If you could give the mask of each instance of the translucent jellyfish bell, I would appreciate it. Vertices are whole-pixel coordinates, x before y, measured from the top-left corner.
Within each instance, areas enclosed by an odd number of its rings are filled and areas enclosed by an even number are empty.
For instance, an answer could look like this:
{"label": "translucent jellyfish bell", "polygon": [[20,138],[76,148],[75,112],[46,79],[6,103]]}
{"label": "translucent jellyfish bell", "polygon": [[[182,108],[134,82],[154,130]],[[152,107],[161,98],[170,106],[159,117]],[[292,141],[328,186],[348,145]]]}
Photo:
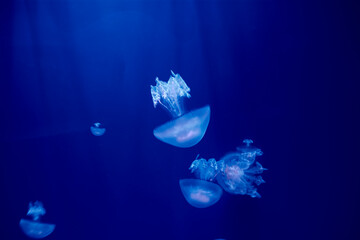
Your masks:
{"label": "translucent jellyfish bell", "polygon": [[106,129],[107,128],[103,128],[101,123],[97,122],[95,123],[90,127],[91,133],[95,136],[101,136],[105,133]]}
{"label": "translucent jellyfish bell", "polygon": [[211,182],[216,176],[219,171],[215,159],[210,159],[207,161],[204,159],[197,159],[191,164],[190,168],[191,172],[201,179],[181,179],[179,182],[182,193],[188,203],[194,207],[201,208],[206,208],[215,204],[221,198],[222,194],[222,189],[215,183]]}
{"label": "translucent jellyfish bell", "polygon": [[194,207],[199,208],[206,208],[215,204],[220,198],[222,194],[222,190],[217,184],[210,182],[202,180],[196,179],[181,179],[179,182],[182,193],[188,203]]}
{"label": "translucent jellyfish bell", "polygon": [[220,171],[217,175],[216,179],[222,188],[226,191],[233,194],[249,195],[252,197],[261,197],[257,190],[256,186],[260,185],[260,184],[265,182],[260,175],[265,170],[260,163],[255,161],[255,157],[259,154],[251,152],[238,151],[226,154],[218,163]]}
{"label": "translucent jellyfish bell", "polygon": [[49,235],[54,231],[55,227],[55,225],[53,224],[51,224],[36,222],[24,219],[22,219],[21,218],[20,223],[21,228],[23,231],[28,237],[38,239],[43,238]]}
{"label": "translucent jellyfish bell", "polygon": [[45,215],[46,212],[41,202],[37,201],[33,203],[31,201],[29,204],[29,209],[27,213],[27,215],[32,217],[32,220],[22,219],[21,219],[19,224],[22,230],[28,237],[38,239],[43,238],[49,235],[53,232],[55,228],[55,224],[44,223],[40,222],[40,217],[44,215]]}
{"label": "translucent jellyfish bell", "polygon": [[173,146],[185,148],[194,146],[203,138],[210,120],[210,108],[208,105],[204,107],[185,113],[183,106],[182,98],[185,97],[190,98],[190,89],[186,84],[179,74],[176,74],[171,71],[172,75],[167,83],[156,78],[156,86],[151,86],[151,91],[154,107],[155,107],[160,103],[164,108],[168,110],[174,119],[154,129],[154,136],[160,140]]}

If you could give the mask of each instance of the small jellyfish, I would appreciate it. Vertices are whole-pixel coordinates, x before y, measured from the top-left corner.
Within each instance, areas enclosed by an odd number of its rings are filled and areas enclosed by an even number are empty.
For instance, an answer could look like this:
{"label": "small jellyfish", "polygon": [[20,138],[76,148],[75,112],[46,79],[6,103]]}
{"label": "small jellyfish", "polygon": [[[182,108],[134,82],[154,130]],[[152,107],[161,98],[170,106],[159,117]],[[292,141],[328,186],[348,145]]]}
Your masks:
{"label": "small jellyfish", "polygon": [[185,113],[183,106],[182,98],[186,97],[190,99],[190,89],[180,75],[171,71],[172,75],[169,79],[167,83],[156,78],[156,86],[151,86],[151,91],[154,107],[155,107],[160,103],[163,107],[169,111],[173,118],[174,119],[154,129],[153,133],[155,137],[164,142],[177,147],[187,148],[196,145],[204,136],[210,120],[210,108],[208,105],[204,107]]}
{"label": "small jellyfish", "polygon": [[101,136],[105,133],[106,129],[107,128],[103,128],[101,123],[97,122],[95,123],[90,127],[91,133],[95,136]]}
{"label": "small jellyfish", "polygon": [[53,232],[55,228],[55,224],[44,223],[40,222],[40,217],[44,215],[45,215],[46,211],[43,207],[42,203],[38,201],[37,201],[33,203],[31,201],[29,204],[29,208],[27,214],[27,215],[32,217],[32,220],[22,219],[21,219],[19,224],[23,232],[29,237],[37,239],[43,238],[49,235]]}
{"label": "small jellyfish", "polygon": [[230,193],[234,194],[249,195],[252,197],[261,197],[257,190],[256,186],[260,185],[260,184],[265,182],[260,175],[265,170],[260,163],[255,161],[255,157],[262,155],[261,150],[250,146],[252,140],[244,140],[245,146],[237,148],[238,152],[234,152],[226,154],[218,163],[219,168],[220,172],[216,178],[217,181],[224,190]]}
{"label": "small jellyfish", "polygon": [[245,157],[249,160],[249,162],[253,163],[255,160],[256,156],[261,156],[263,153],[260,149],[255,147],[251,145],[254,142],[250,139],[244,139],[243,141],[244,145],[242,146],[237,147],[237,151],[239,152]]}
{"label": "small jellyfish", "polygon": [[182,193],[188,203],[194,207],[201,208],[206,208],[215,204],[219,200],[222,195],[222,191],[221,187],[216,184],[212,182],[215,178],[219,171],[217,164],[214,158],[207,161],[204,159],[195,159],[189,168],[193,174],[197,177],[201,179],[181,179],[179,182]]}

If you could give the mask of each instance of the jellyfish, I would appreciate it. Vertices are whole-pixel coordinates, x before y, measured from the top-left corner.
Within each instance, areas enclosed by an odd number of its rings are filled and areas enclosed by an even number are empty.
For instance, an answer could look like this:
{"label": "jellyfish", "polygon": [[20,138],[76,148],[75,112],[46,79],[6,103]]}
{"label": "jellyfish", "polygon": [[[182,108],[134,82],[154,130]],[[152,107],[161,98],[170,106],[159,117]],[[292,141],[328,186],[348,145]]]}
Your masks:
{"label": "jellyfish", "polygon": [[156,78],[156,86],[151,86],[151,91],[154,107],[160,104],[170,113],[173,119],[154,129],[153,133],[156,138],[164,142],[177,147],[186,148],[196,145],[204,136],[210,120],[210,106],[207,105],[203,107],[186,113],[184,109],[182,101],[184,97],[188,98],[192,97],[189,93],[190,89],[180,75],[171,71],[172,75],[169,79],[167,83]]}
{"label": "jellyfish", "polygon": [[244,139],[243,142],[244,143],[243,146],[241,146],[237,147],[237,151],[240,153],[249,160],[250,163],[253,163],[255,160],[256,156],[261,156],[263,153],[260,149],[255,147],[251,145],[254,142],[250,139]]}
{"label": "jellyfish", "polygon": [[102,127],[102,124],[98,122],[94,123],[90,128],[91,132],[94,136],[101,136],[105,133],[106,129],[107,128]]}
{"label": "jellyfish", "polygon": [[204,159],[197,159],[193,161],[190,167],[191,172],[195,174],[199,179],[183,179],[179,180],[180,187],[184,197],[189,204],[194,207],[199,208],[206,208],[211,206],[215,204],[219,200],[222,195],[222,190],[220,186],[212,182],[215,178],[219,171],[216,160],[214,159],[209,159],[208,161]]}
{"label": "jellyfish", "polygon": [[246,139],[242,142],[246,145],[237,148],[237,152],[232,152],[227,154],[218,162],[219,172],[216,177],[217,181],[224,190],[232,194],[249,195],[252,197],[261,197],[257,190],[256,186],[257,186],[265,182],[260,175],[263,171],[268,169],[263,168],[259,162],[255,161],[256,156],[261,156],[262,154],[261,150],[257,148],[250,146],[252,140]]}
{"label": "jellyfish", "polygon": [[22,230],[28,237],[38,239],[43,238],[49,235],[53,232],[55,228],[55,224],[44,223],[40,222],[40,217],[44,215],[45,215],[46,211],[41,202],[37,201],[33,202],[35,203],[30,202],[29,204],[29,208],[27,214],[27,215],[32,217],[32,220],[22,219],[21,219],[19,224]]}

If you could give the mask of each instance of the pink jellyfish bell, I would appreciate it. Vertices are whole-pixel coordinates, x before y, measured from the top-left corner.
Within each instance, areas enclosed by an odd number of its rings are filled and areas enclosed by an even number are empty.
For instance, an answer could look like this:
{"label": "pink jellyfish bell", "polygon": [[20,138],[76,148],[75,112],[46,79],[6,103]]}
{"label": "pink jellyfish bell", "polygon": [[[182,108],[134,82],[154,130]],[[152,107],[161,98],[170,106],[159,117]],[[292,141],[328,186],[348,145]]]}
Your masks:
{"label": "pink jellyfish bell", "polygon": [[212,182],[216,176],[218,172],[218,168],[215,159],[209,159],[208,161],[204,159],[195,159],[189,168],[199,179],[181,179],[179,182],[182,193],[188,203],[192,206],[198,208],[206,208],[211,206],[218,202],[222,195],[222,188],[218,185]]}
{"label": "pink jellyfish bell", "polygon": [[19,224],[22,230],[27,236],[31,238],[40,239],[45,237],[49,235],[53,232],[55,228],[55,224],[52,224],[40,222],[40,217],[44,215],[45,215],[46,212],[41,202],[37,201],[33,203],[31,201],[29,204],[29,209],[27,213],[28,216],[32,216],[32,220],[22,219],[21,219]]}
{"label": "pink jellyfish bell", "polygon": [[188,203],[192,206],[198,208],[206,208],[211,206],[215,204],[220,198],[222,194],[222,190],[217,184],[203,180],[197,179],[181,179],[179,182],[182,193]]}
{"label": "pink jellyfish bell", "polygon": [[151,91],[154,107],[155,107],[160,103],[163,107],[169,111],[173,118],[174,119],[154,129],[154,136],[164,142],[177,147],[187,148],[195,145],[200,142],[204,135],[208,126],[210,119],[210,108],[208,105],[204,107],[185,113],[183,107],[182,98],[185,97],[190,98],[190,89],[180,75],[171,71],[172,75],[169,79],[167,83],[156,78],[156,86],[151,86]]}

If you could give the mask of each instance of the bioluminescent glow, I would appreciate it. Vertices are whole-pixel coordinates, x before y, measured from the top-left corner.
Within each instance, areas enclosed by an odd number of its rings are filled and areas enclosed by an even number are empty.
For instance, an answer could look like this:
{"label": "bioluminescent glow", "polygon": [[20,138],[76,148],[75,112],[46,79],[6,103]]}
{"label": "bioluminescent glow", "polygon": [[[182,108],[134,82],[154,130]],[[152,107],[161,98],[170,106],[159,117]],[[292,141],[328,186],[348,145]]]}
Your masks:
{"label": "bioluminescent glow", "polygon": [[[265,182],[260,175],[265,170],[259,162],[255,161],[257,156],[263,155],[261,150],[250,145],[253,140],[246,139],[243,141],[245,145],[237,148],[238,152],[233,152],[226,154],[219,162],[212,158],[208,160],[201,158],[200,159],[196,158],[192,163],[189,169],[199,179],[184,179],[180,180],[180,184],[181,190],[187,202],[191,205],[198,208],[206,208],[216,203],[222,195],[222,189],[232,194],[249,195],[252,197],[261,197],[257,190],[256,186],[257,186]],[[214,183],[215,179],[220,184],[218,185]]]}
{"label": "bioluminescent glow", "polygon": [[29,209],[27,213],[27,215],[32,217],[32,220],[22,219],[20,221],[19,225],[22,230],[28,237],[38,239],[43,238],[49,235],[53,232],[55,228],[55,224],[44,223],[40,222],[40,217],[44,215],[45,215],[46,211],[41,202],[37,201],[33,203],[31,201],[29,204]]}
{"label": "bioluminescent glow", "polygon": [[43,238],[49,235],[54,231],[55,227],[55,225],[54,224],[50,224],[32,221],[24,219],[21,219],[19,225],[20,223],[20,226],[23,231],[28,237],[38,239]]}
{"label": "bioluminescent glow", "polygon": [[195,145],[200,142],[204,135],[208,126],[210,119],[210,107],[208,106],[185,113],[182,100],[185,97],[190,98],[190,89],[180,75],[172,72],[172,75],[167,83],[156,78],[156,86],[151,86],[151,91],[154,107],[155,107],[159,104],[165,108],[172,115],[174,119],[154,129],[153,133],[155,137],[164,142],[177,147],[187,148]]}
{"label": "bioluminescent glow", "polygon": [[256,186],[260,185],[260,184],[265,182],[260,175],[265,170],[260,163],[255,161],[255,157],[262,154],[261,150],[256,148],[250,147],[251,140],[244,140],[245,146],[239,147],[237,152],[228,153],[218,162],[218,166],[220,170],[220,174],[217,174],[216,180],[224,190],[230,193],[234,194],[249,195],[252,197],[261,197],[257,190]]}
{"label": "bioluminescent glow", "polygon": [[106,129],[107,128],[103,128],[101,123],[97,122],[93,124],[90,128],[91,133],[95,136],[101,136],[105,133]]}
{"label": "bioluminescent glow", "polygon": [[205,208],[210,206],[214,204],[219,200],[222,195],[222,191],[221,187],[210,181],[214,180],[219,171],[216,160],[212,159],[207,160],[202,158],[200,159],[195,159],[192,163],[190,167],[191,172],[195,174],[198,179],[184,179],[180,180],[180,186],[183,194],[188,203],[193,206],[199,208]]}
{"label": "bioluminescent glow", "polygon": [[179,182],[182,193],[188,203],[192,206],[198,208],[206,208],[213,205],[219,200],[222,195],[222,189],[217,184],[203,180],[195,179],[181,179]]}
{"label": "bioluminescent glow", "polygon": [[160,140],[171,145],[184,148],[191,147],[195,145],[200,142],[204,135],[208,126],[210,118],[210,106],[205,106],[205,107],[192,111],[178,118],[164,124],[154,129],[154,136]]}
{"label": "bioluminescent glow", "polygon": [[27,214],[27,216],[30,216],[36,221],[40,219],[40,217],[46,214],[46,211],[43,205],[40,201],[35,201],[34,203],[30,202],[29,204],[29,208]]}
{"label": "bioluminescent glow", "polygon": [[214,159],[213,158],[208,160],[202,158],[200,159],[195,159],[192,163],[189,169],[190,169],[192,173],[194,173],[196,177],[202,180],[211,181],[213,181],[218,173],[219,173],[219,168],[218,168],[216,160]]}
{"label": "bioluminescent glow", "polygon": [[256,156],[260,156],[264,153],[258,148],[257,148],[252,145],[250,145],[254,142],[250,139],[244,139],[243,142],[244,143],[243,146],[241,146],[237,147],[237,151],[244,155],[249,162],[252,163],[255,161]]}
{"label": "bioluminescent glow", "polygon": [[169,79],[167,83],[162,81],[161,82],[157,76],[156,81],[156,86],[151,86],[151,92],[153,103],[155,108],[159,103],[168,110],[173,117],[179,117],[184,114],[183,104],[182,99],[184,97],[190,98],[191,97],[190,93],[189,95],[190,89],[186,84],[179,74],[176,74],[171,70],[172,75]]}

